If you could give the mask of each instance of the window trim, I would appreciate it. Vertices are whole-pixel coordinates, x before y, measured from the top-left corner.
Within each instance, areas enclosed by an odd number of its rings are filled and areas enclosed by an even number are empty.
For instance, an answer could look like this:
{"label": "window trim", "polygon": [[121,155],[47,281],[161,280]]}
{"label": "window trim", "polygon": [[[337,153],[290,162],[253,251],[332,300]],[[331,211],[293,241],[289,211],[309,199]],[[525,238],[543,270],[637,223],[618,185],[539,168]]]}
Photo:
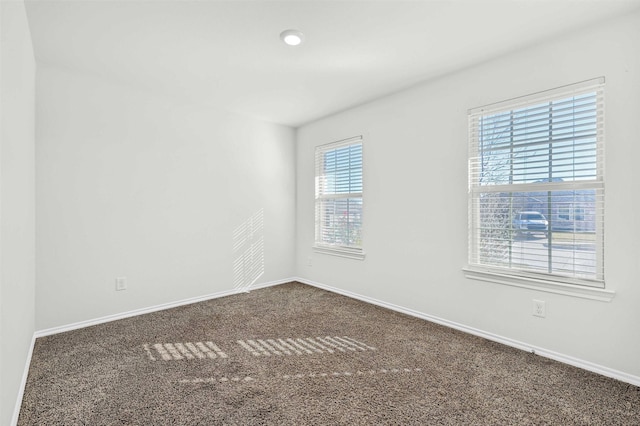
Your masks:
{"label": "window trim", "polygon": [[[364,236],[363,230],[361,230],[361,243],[360,247],[337,245],[327,244],[317,241],[318,229],[317,206],[321,197],[318,196],[318,185],[317,180],[319,176],[319,170],[318,157],[320,153],[325,153],[329,151],[357,144],[362,144],[362,156],[363,160],[362,173],[364,182],[364,152],[363,135],[356,136],[321,145],[315,146],[315,153],[314,157],[316,186],[314,200],[314,243],[312,248],[315,253],[330,255],[351,259],[360,260],[364,260],[366,255],[363,248]],[[364,207],[364,186],[361,193],[349,193],[335,197],[333,196],[324,197],[325,199],[336,198],[361,198]],[[357,197],[352,196],[357,194]]]}
{"label": "window trim", "polygon": [[[602,280],[577,277],[551,273],[538,273],[525,270],[503,268],[471,262],[474,256],[474,249],[472,245],[475,243],[473,219],[474,212],[471,205],[474,199],[472,188],[476,188],[472,176],[471,161],[473,157],[471,150],[473,141],[472,134],[474,129],[469,127],[469,185],[468,189],[469,197],[469,210],[468,214],[469,228],[467,233],[469,244],[468,264],[463,269],[466,278],[567,295],[603,301],[611,301],[616,292],[605,288],[604,275]],[[589,89],[596,91],[601,90],[605,81],[604,76],[549,90],[507,100],[467,110],[471,122],[471,116],[486,115],[507,110],[513,110],[548,101],[560,99],[565,96],[570,98],[573,93],[583,93]],[[598,153],[597,160],[599,164],[598,178],[591,188],[601,188],[604,195],[604,177],[601,172],[604,168],[604,158],[602,153]],[[604,238],[603,231],[599,226],[596,232],[598,250],[604,250]],[[604,254],[602,258],[596,257],[597,267],[597,272],[605,273],[602,265]],[[598,127],[598,144],[602,147],[603,127]],[[574,186],[581,187],[580,183],[574,181]],[[524,184],[533,188],[536,184]],[[604,198],[601,202],[604,207]]]}
{"label": "window trim", "polygon": [[604,302],[610,302],[615,296],[615,291],[609,289],[573,284],[547,279],[543,279],[496,272],[488,268],[484,269],[480,267],[468,265],[462,268],[466,278],[474,280],[528,289],[592,300]]}
{"label": "window trim", "polygon": [[336,246],[326,245],[315,243],[312,248],[315,253],[324,254],[351,259],[360,260],[364,260],[367,254],[361,249],[355,249],[347,247]]}

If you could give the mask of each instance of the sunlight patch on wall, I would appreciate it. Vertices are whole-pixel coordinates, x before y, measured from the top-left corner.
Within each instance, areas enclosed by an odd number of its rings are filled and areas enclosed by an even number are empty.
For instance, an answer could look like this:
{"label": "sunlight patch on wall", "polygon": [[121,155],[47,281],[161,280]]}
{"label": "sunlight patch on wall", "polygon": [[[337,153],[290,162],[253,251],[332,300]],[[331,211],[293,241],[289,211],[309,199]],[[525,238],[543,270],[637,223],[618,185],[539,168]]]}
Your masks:
{"label": "sunlight patch on wall", "polygon": [[249,291],[250,288],[264,273],[264,209],[260,209],[234,230],[233,235],[233,279],[234,289],[241,291]]}

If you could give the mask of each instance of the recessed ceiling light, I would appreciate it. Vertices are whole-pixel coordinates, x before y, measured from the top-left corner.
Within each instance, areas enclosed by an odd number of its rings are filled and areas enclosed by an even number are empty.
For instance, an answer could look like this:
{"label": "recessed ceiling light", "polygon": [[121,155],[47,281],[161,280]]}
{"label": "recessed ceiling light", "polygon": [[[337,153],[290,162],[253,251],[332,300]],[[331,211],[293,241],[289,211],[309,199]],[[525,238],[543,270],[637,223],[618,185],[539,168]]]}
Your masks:
{"label": "recessed ceiling light", "polygon": [[296,46],[301,44],[304,40],[304,34],[297,30],[291,29],[283,31],[280,35],[280,37],[285,44],[292,46]]}

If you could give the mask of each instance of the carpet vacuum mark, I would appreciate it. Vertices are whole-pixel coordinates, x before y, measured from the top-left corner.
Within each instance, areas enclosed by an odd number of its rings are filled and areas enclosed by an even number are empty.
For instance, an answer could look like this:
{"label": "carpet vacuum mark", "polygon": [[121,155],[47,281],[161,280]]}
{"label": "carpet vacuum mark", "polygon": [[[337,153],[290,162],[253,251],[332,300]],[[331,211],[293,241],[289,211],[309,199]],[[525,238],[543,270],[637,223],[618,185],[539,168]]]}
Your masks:
{"label": "carpet vacuum mark", "polygon": [[204,378],[184,379],[180,380],[179,383],[187,384],[192,383],[231,383],[248,382],[257,380],[300,379],[319,379],[326,378],[349,377],[355,377],[370,376],[378,374],[411,373],[421,372],[422,368],[390,368],[384,369],[350,372],[349,371],[341,372],[302,373],[292,374],[287,374],[280,376],[266,377],[259,379],[249,376],[242,378],[237,376],[232,378],[224,377],[215,378],[213,377]]}

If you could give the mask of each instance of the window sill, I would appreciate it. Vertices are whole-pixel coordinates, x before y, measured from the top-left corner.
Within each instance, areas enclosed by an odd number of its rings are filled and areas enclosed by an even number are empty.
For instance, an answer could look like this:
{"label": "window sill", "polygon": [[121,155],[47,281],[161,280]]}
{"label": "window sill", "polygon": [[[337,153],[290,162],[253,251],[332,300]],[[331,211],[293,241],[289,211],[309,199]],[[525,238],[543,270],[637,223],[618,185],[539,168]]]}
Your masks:
{"label": "window sill", "polygon": [[526,277],[521,277],[484,270],[476,269],[468,266],[463,269],[466,278],[499,284],[558,294],[574,297],[606,302],[610,302],[615,296],[615,291],[598,288],[570,284]]}
{"label": "window sill", "polygon": [[353,249],[341,247],[319,246],[313,246],[313,251],[317,253],[324,254],[341,257],[358,260],[364,260],[366,254],[361,250],[357,249]]}

